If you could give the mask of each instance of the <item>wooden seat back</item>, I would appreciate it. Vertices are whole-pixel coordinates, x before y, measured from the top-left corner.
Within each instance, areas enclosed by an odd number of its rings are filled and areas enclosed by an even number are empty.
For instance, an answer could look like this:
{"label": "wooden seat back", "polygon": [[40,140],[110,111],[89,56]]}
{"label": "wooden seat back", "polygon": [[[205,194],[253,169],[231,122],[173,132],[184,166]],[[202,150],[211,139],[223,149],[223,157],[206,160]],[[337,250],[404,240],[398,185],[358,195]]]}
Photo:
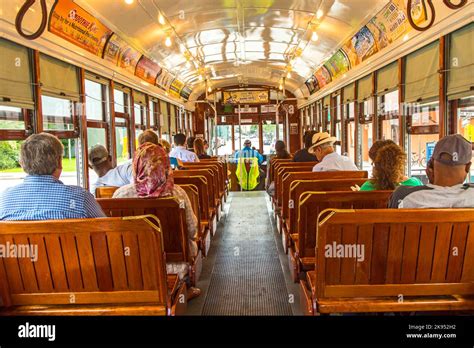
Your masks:
{"label": "wooden seat back", "polygon": [[[282,176],[281,195],[281,215],[283,219],[288,218],[289,213],[288,209],[288,205],[290,198],[290,188],[293,187],[293,183],[298,180],[313,180],[317,181],[321,180],[346,179],[367,178],[368,174],[367,171],[355,171],[323,172],[292,172],[287,172]],[[336,189],[333,190],[329,189],[320,189],[322,190],[339,191]],[[343,185],[342,187],[346,188],[348,185]],[[321,173],[333,173],[331,174],[323,174]],[[364,183],[367,179],[361,182]],[[319,192],[319,189],[314,190]],[[324,187],[330,187],[329,185]],[[346,189],[340,190],[345,191]],[[360,181],[357,183],[360,184]],[[337,186],[337,183],[334,184]],[[350,185],[348,188],[350,189]]]}
{"label": "wooden seat back", "polygon": [[119,187],[115,186],[104,186],[100,187],[97,187],[95,193],[95,197],[98,198],[112,198],[112,197],[114,193]]}
{"label": "wooden seat back", "polygon": [[274,180],[275,192],[275,201],[277,208],[281,207],[282,179],[285,173],[290,172],[312,172],[312,169],[317,162],[305,162],[301,163],[297,162],[292,162],[288,163],[281,164],[275,172]]}
{"label": "wooden seat back", "polygon": [[330,208],[345,209],[382,209],[387,207],[389,199],[393,191],[371,191],[321,192],[312,191],[301,194],[298,210],[298,225],[296,233],[298,234],[298,258],[314,257],[314,251],[316,240],[316,231],[317,221],[316,217],[323,211]]}
{"label": "wooden seat back", "polygon": [[173,197],[164,197],[162,198],[124,198],[102,199],[97,200],[106,215],[112,217],[121,217],[147,215],[154,215],[160,220],[164,243],[164,249],[166,253],[166,262],[191,262],[189,253],[187,224],[186,224],[184,207],[178,199]]}
{"label": "wooden seat back", "polygon": [[[392,209],[344,210],[330,209],[320,214],[318,219],[316,257],[316,302],[332,298],[336,304],[339,299],[368,298],[368,305],[374,307],[384,303],[375,303],[374,298],[391,298],[395,304],[401,295],[405,298],[404,305],[408,306],[407,296],[415,296],[419,299],[427,296],[466,295],[474,295],[474,209]],[[344,257],[327,257],[327,246],[337,244],[364,246],[364,258]],[[436,301],[424,303],[427,310],[432,309]],[[357,311],[352,308],[346,307],[341,303],[339,307],[344,311]],[[474,303],[471,299],[471,311]],[[397,310],[393,304],[391,310]],[[449,308],[455,308],[453,303]]]}
{"label": "wooden seat back", "polygon": [[198,168],[200,169],[195,169],[177,170],[173,172],[175,178],[180,177],[198,176],[202,176],[206,177],[209,186],[208,188],[209,192],[210,206],[213,215],[215,214],[219,203],[219,193],[217,187],[218,183],[217,182],[217,178],[214,172],[210,169],[202,168]]}
{"label": "wooden seat back", "polygon": [[198,188],[194,185],[190,184],[179,184],[178,186],[182,188],[186,193],[189,199],[194,213],[198,221],[198,226],[202,225],[201,224],[201,212],[199,196],[199,192]]}
{"label": "wooden seat back", "polygon": [[223,196],[225,188],[225,183],[221,168],[217,163],[217,162],[206,163],[198,162],[195,162],[191,163],[184,163],[183,170],[204,169],[208,169],[212,171],[216,179],[216,191],[218,194],[219,198]]}
{"label": "wooden seat back", "polygon": [[174,183],[180,186],[185,185],[192,185],[197,188],[198,192],[199,204],[200,207],[201,221],[209,221],[211,217],[211,212],[209,194],[209,185],[206,177],[201,175],[194,175],[190,176],[174,176]]}
{"label": "wooden seat back", "polygon": [[133,218],[106,218],[65,220],[0,222],[0,243],[4,245],[21,245],[37,247],[37,260],[33,261],[28,258],[0,258],[0,289],[7,314],[41,314],[47,310],[53,310],[53,314],[60,315],[139,314],[128,306],[139,306],[138,310],[150,315],[167,315],[168,294],[163,242],[158,220],[153,216],[138,216]]}
{"label": "wooden seat back", "polygon": [[290,159],[284,159],[272,158],[270,161],[269,166],[270,164],[269,171],[269,181],[272,182],[274,181],[274,175],[275,171],[281,163],[289,163],[293,161]]}
{"label": "wooden seat back", "polygon": [[292,181],[289,191],[289,198],[286,204],[284,203],[282,208],[286,208],[287,215],[285,220],[289,235],[297,230],[297,220],[298,208],[302,194],[309,191],[321,191],[325,192],[338,191],[352,191],[351,186],[357,185],[361,185],[368,179],[364,178],[343,178],[345,179],[327,180],[296,180]]}

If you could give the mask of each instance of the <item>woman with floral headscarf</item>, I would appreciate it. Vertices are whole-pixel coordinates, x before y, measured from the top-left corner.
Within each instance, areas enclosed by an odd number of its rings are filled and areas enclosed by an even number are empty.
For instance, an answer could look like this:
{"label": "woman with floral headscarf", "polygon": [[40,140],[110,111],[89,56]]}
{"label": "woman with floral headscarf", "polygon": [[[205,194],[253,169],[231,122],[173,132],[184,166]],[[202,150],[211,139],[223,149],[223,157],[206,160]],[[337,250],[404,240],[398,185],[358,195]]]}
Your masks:
{"label": "woman with floral headscarf", "polygon": [[[168,156],[162,146],[146,142],[139,147],[136,152],[133,161],[133,169],[134,183],[120,187],[114,194],[112,198],[153,198],[173,196],[184,203],[190,253],[193,258],[197,255],[198,249],[195,240],[197,232],[197,219],[193,211],[192,206],[186,193],[182,188],[174,185],[173,175]],[[167,272],[177,274],[183,279],[187,273],[188,265],[183,263],[167,263]],[[200,290],[196,288],[190,288],[190,293],[187,298],[192,298],[200,295]]]}

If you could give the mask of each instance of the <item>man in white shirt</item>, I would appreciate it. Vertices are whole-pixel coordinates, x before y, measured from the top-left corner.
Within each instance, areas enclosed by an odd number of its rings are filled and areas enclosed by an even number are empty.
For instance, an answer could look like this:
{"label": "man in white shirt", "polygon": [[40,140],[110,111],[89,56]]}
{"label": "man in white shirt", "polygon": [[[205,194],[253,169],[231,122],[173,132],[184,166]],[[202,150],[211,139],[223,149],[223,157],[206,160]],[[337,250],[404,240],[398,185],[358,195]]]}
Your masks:
{"label": "man in white shirt", "polygon": [[96,145],[89,149],[88,157],[89,167],[94,170],[98,177],[95,183],[91,184],[90,190],[93,195],[95,195],[96,188],[102,186],[115,186],[120,187],[129,184],[133,182],[132,161],[130,160],[125,163],[114,168],[112,163],[112,159],[105,147],[101,145]]}
{"label": "man in white shirt", "polygon": [[179,159],[183,162],[199,162],[199,158],[198,157],[195,153],[188,150],[187,150],[185,145],[186,143],[186,137],[183,133],[179,133],[173,136],[175,137],[173,138],[175,146],[172,150],[169,155],[169,157],[173,157]]}
{"label": "man in white shirt", "polygon": [[355,165],[348,157],[339,155],[334,149],[334,145],[336,138],[331,136],[326,132],[321,132],[313,135],[312,140],[312,144],[308,151],[309,153],[314,154],[319,162],[313,168],[313,172],[326,171],[355,171],[360,170]]}
{"label": "man in white shirt", "polygon": [[428,185],[411,187],[407,186],[401,186],[394,191],[389,203],[389,208],[474,208],[474,185],[470,184],[463,184],[470,170],[472,155],[472,144],[459,134],[446,136],[437,142],[432,156],[427,165],[426,172],[430,182]]}

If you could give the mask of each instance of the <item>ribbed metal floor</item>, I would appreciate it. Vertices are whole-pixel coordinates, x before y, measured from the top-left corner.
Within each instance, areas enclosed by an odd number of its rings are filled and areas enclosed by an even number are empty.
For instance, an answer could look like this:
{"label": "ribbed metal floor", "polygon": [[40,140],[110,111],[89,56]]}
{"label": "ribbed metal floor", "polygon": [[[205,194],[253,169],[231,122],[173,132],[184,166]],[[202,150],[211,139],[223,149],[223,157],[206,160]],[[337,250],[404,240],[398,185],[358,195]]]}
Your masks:
{"label": "ribbed metal floor", "polygon": [[205,303],[203,308],[202,315],[292,315],[288,294],[277,250],[265,199],[265,192],[235,193],[233,197],[227,218],[221,244],[218,251]]}

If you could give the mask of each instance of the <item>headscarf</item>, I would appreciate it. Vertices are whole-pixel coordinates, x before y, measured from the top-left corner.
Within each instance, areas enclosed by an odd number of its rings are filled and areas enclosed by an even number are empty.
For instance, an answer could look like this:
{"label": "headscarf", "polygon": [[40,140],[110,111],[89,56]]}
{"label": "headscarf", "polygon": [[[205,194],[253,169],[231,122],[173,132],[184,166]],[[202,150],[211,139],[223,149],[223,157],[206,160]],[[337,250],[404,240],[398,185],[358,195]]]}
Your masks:
{"label": "headscarf", "polygon": [[162,146],[156,145],[148,142],[141,145],[136,152],[133,161],[133,167],[134,181],[137,193],[139,197],[159,197],[171,195],[174,185],[173,177],[169,159],[165,151]]}

